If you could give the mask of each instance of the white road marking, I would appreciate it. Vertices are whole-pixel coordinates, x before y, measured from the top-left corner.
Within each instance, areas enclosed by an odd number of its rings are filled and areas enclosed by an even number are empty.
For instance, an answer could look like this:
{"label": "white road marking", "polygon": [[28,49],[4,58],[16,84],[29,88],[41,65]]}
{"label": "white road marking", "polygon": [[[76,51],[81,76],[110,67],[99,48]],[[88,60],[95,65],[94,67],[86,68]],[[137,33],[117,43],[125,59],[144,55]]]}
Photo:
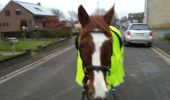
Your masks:
{"label": "white road marking", "polygon": [[170,58],[168,54],[158,48],[154,46],[155,47],[151,47],[151,51],[152,50],[158,55],[166,61],[169,66],[170,64]]}
{"label": "white road marking", "polygon": [[6,75],[2,77],[0,77],[0,84],[1,84],[13,78],[14,77],[19,75],[27,71],[37,67],[41,64],[42,64],[57,56],[58,56],[63,53],[73,48],[75,46],[73,45],[71,46],[70,46],[59,51],[51,54],[50,55],[39,60],[35,62],[25,66],[17,70]]}

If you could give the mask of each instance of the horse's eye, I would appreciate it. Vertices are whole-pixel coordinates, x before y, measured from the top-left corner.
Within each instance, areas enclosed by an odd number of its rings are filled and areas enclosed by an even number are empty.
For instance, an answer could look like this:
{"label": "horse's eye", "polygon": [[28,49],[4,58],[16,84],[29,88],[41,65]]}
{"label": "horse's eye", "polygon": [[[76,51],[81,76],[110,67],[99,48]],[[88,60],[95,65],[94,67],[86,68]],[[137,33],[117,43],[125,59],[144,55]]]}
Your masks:
{"label": "horse's eye", "polygon": [[104,34],[108,34],[108,32],[107,31],[103,31]]}
{"label": "horse's eye", "polygon": [[84,48],[84,45],[82,44],[80,44],[80,49]]}
{"label": "horse's eye", "polygon": [[85,49],[86,45],[85,47],[85,44],[80,44],[80,48],[83,49]]}

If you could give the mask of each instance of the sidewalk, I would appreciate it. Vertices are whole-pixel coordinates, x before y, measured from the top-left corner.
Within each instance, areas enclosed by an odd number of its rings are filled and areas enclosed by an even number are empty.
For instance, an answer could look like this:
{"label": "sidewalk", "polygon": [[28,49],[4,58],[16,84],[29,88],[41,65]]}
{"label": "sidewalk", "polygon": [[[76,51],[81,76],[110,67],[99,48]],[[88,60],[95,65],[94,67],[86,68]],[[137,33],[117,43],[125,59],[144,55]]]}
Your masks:
{"label": "sidewalk", "polygon": [[170,41],[160,40],[154,40],[153,43],[153,45],[157,47],[169,55],[170,55]]}

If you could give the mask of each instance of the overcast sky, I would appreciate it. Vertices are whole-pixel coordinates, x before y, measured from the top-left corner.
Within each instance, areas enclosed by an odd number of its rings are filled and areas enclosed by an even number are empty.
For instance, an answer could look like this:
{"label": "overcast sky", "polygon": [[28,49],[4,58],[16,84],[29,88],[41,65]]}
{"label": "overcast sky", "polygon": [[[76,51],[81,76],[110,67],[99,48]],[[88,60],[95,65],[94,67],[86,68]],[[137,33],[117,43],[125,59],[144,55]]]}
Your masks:
{"label": "overcast sky", "polygon": [[[68,11],[73,11],[77,12],[78,7],[81,3],[82,4],[88,13],[91,14],[97,9],[97,3],[100,9],[101,8],[107,10],[111,8],[114,4],[115,2],[115,10],[118,16],[119,17],[126,16],[129,14],[127,13],[139,12],[143,12],[144,10],[145,4],[145,0],[19,0],[17,1],[22,1],[26,2],[35,3],[40,2],[43,7],[50,8],[55,8],[61,10],[66,16]],[[11,0],[0,0],[0,9],[1,9]]]}

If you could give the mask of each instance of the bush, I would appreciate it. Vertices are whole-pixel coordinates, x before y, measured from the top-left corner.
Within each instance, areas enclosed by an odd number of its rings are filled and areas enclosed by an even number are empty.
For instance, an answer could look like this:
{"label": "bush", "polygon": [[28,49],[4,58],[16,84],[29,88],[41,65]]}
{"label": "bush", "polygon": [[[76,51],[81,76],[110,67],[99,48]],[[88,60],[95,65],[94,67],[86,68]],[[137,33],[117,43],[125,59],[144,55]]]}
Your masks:
{"label": "bush", "polygon": [[22,38],[23,37],[22,32],[16,31],[14,32],[3,32],[3,36],[6,37],[13,37]]}
{"label": "bush", "polygon": [[170,42],[170,32],[169,34],[165,34],[164,37],[165,40],[169,40]]}
{"label": "bush", "polygon": [[[72,29],[71,27],[65,27],[67,28],[63,28],[53,29],[41,30],[38,32],[34,31],[30,31],[26,34],[28,38],[43,38],[41,37],[46,38],[50,38],[63,37],[70,38],[72,35],[73,34]],[[13,37],[22,38],[23,37],[22,32],[16,31],[18,32],[3,32],[5,38],[6,37]]]}
{"label": "bush", "polygon": [[27,26],[27,21],[24,19],[23,18],[20,22],[20,27],[22,30],[22,26],[28,27]]}
{"label": "bush", "polygon": [[73,33],[71,27],[66,27],[68,28],[53,29],[49,30],[43,30],[40,32],[43,37],[49,38],[62,37],[70,38],[71,37]]}

